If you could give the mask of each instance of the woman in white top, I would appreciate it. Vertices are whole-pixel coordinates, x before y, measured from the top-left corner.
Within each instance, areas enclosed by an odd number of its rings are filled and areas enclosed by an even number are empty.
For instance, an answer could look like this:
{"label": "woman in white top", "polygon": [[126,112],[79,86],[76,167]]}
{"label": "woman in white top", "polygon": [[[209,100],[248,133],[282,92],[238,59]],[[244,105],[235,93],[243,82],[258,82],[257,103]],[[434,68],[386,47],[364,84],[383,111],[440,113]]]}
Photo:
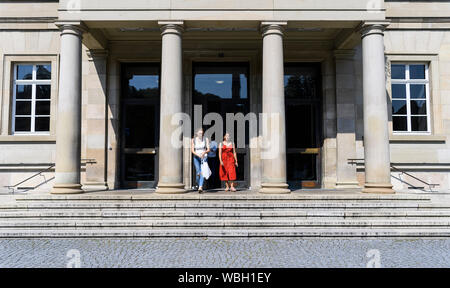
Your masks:
{"label": "woman in white top", "polygon": [[194,137],[191,141],[191,151],[193,155],[193,160],[196,172],[196,181],[198,185],[198,189],[199,193],[203,193],[203,189],[204,177],[202,176],[201,169],[202,160],[206,162],[208,152],[210,152],[209,144],[209,140],[203,136],[203,128],[197,129]]}

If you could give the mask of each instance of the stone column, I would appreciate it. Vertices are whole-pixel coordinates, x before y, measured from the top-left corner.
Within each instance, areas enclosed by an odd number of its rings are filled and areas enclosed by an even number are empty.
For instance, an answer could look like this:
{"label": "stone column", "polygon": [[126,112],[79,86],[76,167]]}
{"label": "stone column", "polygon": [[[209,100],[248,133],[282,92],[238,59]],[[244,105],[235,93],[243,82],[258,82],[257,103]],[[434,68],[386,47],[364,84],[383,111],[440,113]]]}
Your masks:
{"label": "stone column", "polygon": [[366,23],[361,24],[363,63],[363,102],[364,124],[364,146],[365,168],[365,184],[363,192],[370,193],[394,193],[391,182],[390,167],[390,154],[388,124],[388,117],[386,91],[384,41],[384,30],[388,23]]}
{"label": "stone column", "polygon": [[336,188],[359,188],[357,179],[356,166],[349,163],[349,159],[356,159],[356,141],[355,137],[356,129],[355,121],[356,111],[356,104],[354,84],[355,83],[354,62],[353,63],[354,50],[334,50],[335,59],[336,87],[336,121],[337,126],[336,135],[337,154],[336,173],[337,179]]}
{"label": "stone column", "polygon": [[80,181],[81,139],[81,65],[82,35],[85,30],[81,24],[65,23],[57,23],[61,30],[60,43],[60,74],[59,79],[56,130],[56,156],[55,179],[54,186],[50,193],[59,194],[82,193]]}
{"label": "stone column", "polygon": [[284,73],[283,40],[283,28],[287,22],[262,22],[263,49],[263,88],[262,103],[263,121],[259,125],[263,125],[261,154],[261,158],[263,162],[263,171],[262,182],[260,192],[271,194],[290,193],[287,182],[286,171],[286,142],[285,119]]}
{"label": "stone column", "polygon": [[[179,21],[175,22],[171,21],[160,21],[162,38],[161,75],[160,130],[159,151],[158,149],[159,163],[159,179],[156,193],[184,193],[183,172],[182,166],[183,162],[183,154],[182,145],[174,145],[178,143],[172,143],[172,136],[180,126],[172,124],[172,116],[178,113],[182,113],[182,93],[183,89],[182,70],[182,42],[183,22]],[[178,140],[182,143],[182,137]]]}
{"label": "stone column", "polygon": [[83,190],[108,190],[106,171],[106,144],[107,130],[106,125],[107,101],[107,69],[108,51],[101,49],[92,49],[87,51],[88,59],[88,63],[87,88],[87,98],[85,119],[87,128],[86,135],[86,159],[92,159],[93,163],[86,165],[86,182],[83,183]]}

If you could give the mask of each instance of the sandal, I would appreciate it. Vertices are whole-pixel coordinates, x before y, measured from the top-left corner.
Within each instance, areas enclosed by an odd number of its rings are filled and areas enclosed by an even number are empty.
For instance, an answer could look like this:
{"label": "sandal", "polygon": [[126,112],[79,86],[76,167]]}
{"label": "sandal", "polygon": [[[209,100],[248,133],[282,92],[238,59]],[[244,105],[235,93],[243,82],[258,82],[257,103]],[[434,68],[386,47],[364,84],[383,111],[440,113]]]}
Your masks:
{"label": "sandal", "polygon": [[233,186],[231,189],[232,192],[236,192],[237,191]]}
{"label": "sandal", "polygon": [[229,188],[227,186],[224,191],[227,192],[229,191]]}

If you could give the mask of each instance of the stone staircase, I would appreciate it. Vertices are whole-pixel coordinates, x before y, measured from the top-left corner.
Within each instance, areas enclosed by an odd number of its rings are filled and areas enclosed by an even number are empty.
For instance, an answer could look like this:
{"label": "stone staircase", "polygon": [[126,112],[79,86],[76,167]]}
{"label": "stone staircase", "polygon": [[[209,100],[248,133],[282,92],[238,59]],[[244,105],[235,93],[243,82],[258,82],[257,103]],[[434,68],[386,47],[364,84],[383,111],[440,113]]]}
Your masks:
{"label": "stone staircase", "polygon": [[235,194],[213,193],[200,194],[192,193],[180,195],[160,195],[153,193],[117,193],[104,194],[90,193],[75,195],[20,195],[8,203],[0,203],[0,238],[51,238],[111,237],[303,237],[450,237],[450,202],[442,201],[433,201],[430,196],[410,194],[382,195],[370,195],[357,192],[341,193],[294,193],[287,195],[263,195],[255,193],[240,192]]}

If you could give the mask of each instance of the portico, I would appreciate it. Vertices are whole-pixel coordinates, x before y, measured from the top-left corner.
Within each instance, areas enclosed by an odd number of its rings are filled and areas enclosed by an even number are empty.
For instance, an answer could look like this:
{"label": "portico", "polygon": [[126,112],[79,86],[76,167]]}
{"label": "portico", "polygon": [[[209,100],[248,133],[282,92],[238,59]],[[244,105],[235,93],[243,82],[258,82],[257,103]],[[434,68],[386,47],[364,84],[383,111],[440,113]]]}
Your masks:
{"label": "portico", "polygon": [[[82,193],[82,185],[107,188],[154,187],[158,193],[184,193],[194,186],[190,148],[173,145],[173,140],[188,142],[192,134],[186,133],[178,139],[172,139],[181,123],[173,120],[173,115],[184,113],[193,118],[196,94],[209,99],[205,113],[215,112],[216,103],[234,103],[231,113],[245,111],[267,117],[268,128],[259,130],[256,136],[246,138],[245,146],[240,150],[242,187],[265,193],[288,193],[296,187],[360,188],[369,193],[393,193],[390,177],[390,158],[383,33],[387,24],[383,11],[365,11],[332,2],[337,13],[328,13],[330,1],[319,1],[318,7],[296,7],[294,1],[280,1],[286,6],[268,7],[274,4],[257,2],[272,11],[270,15],[252,6],[254,1],[248,1],[237,9],[212,1],[217,8],[189,2],[189,10],[183,1],[175,1],[175,7],[134,7],[134,14],[121,8],[118,1],[110,1],[106,7],[92,7],[93,3],[84,0],[79,12],[73,13],[60,1],[59,19],[61,56],[57,117],[55,182],[52,193]],[[82,69],[86,53],[106,56],[89,58],[94,68],[105,71],[104,77],[86,76]],[[99,160],[92,169],[80,171],[81,155],[92,155]],[[226,74],[232,68],[214,69],[214,64],[229,63],[247,72]],[[347,160],[362,156],[365,160],[364,172],[359,171]],[[214,78],[216,88],[194,81],[200,73],[204,79]],[[83,140],[84,128],[96,130],[96,135]],[[156,136],[144,139],[133,135],[145,135],[145,131],[154,131]],[[210,68],[194,71],[200,63],[210,63]],[[363,131],[359,131],[358,117],[363,118]],[[145,124],[138,124],[138,117],[148,117]],[[301,122],[296,126],[292,121],[297,113]],[[232,100],[228,101],[224,89],[229,89]],[[363,98],[363,112],[358,107],[358,100]],[[103,139],[97,129],[104,125]],[[149,114],[145,116],[145,107],[150,107]],[[260,118],[257,125],[264,124]],[[115,10],[124,12],[115,15]],[[303,13],[292,13],[300,9]]]}
{"label": "portico", "polygon": [[[286,47],[298,45],[298,40],[286,45],[286,30],[289,26],[288,22],[278,21],[265,21],[259,23],[261,54],[251,50],[231,59],[252,59],[262,65],[261,78],[261,99],[254,101],[254,112],[277,116],[270,120],[279,124],[257,138],[249,141],[263,141],[277,144],[279,149],[267,152],[259,148],[253,148],[249,151],[248,186],[259,187],[261,193],[290,193],[287,176],[285,110],[284,63],[296,57],[303,63],[305,56],[289,49],[285,51]],[[188,150],[171,145],[173,131],[180,127],[171,122],[171,116],[176,113],[187,112],[186,107],[191,107],[190,93],[186,93],[186,66],[186,55],[197,52],[183,49],[183,38],[186,25],[184,21],[159,21],[161,52],[160,108],[157,193],[183,193],[192,185],[190,173],[190,154]],[[363,191],[377,193],[393,193],[390,177],[387,107],[385,90],[383,36],[384,22],[363,22],[358,31],[362,32],[364,100],[364,119],[365,186]],[[60,82],[59,99],[67,99],[58,103],[58,130],[57,137],[56,180],[52,193],[82,193],[79,160],[81,156],[80,146],[81,140],[81,67],[76,69],[82,60],[81,35],[89,30],[83,22],[75,23],[67,23],[61,22],[61,59]],[[335,49],[326,52],[331,56],[319,56],[316,62],[322,62],[322,78],[327,81],[326,72],[335,75],[333,92],[324,87],[325,95],[328,91],[336,95],[336,140],[336,187],[358,187],[356,168],[349,165],[346,160],[356,156],[355,145],[355,92],[353,87],[348,88],[344,81],[353,75],[353,68],[347,63],[355,52],[351,49]],[[98,179],[111,183],[111,179],[105,179],[109,175],[100,169],[93,173],[102,173]],[[325,114],[324,122],[324,135],[331,132]],[[322,149],[325,154],[332,150],[325,151],[327,143],[325,138]],[[276,153],[265,159],[260,154]],[[157,60],[158,54],[153,50],[150,54]],[[110,161],[121,157],[116,154]],[[322,107],[331,108],[329,102]],[[116,172],[119,165],[113,165]],[[255,100],[260,96],[251,95]],[[327,65],[332,67],[327,72]],[[188,140],[191,135],[184,135]],[[106,155],[111,155],[110,148]],[[227,55],[240,54],[234,52]],[[320,160],[326,162],[330,158]],[[74,129],[67,129],[68,125]]]}

